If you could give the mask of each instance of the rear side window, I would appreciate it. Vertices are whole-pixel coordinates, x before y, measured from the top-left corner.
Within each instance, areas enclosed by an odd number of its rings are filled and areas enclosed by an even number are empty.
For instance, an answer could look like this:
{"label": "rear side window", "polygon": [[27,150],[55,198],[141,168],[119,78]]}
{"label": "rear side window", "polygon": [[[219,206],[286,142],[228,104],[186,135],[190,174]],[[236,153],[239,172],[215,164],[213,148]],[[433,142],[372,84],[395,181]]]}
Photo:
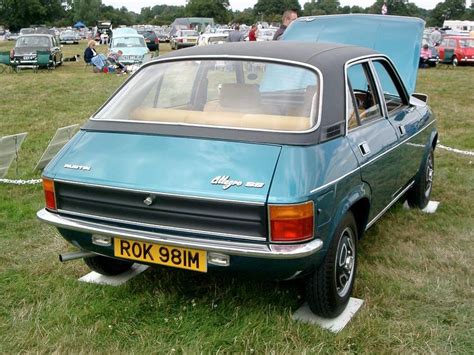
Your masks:
{"label": "rear side window", "polygon": [[350,104],[348,105],[349,129],[353,128],[372,120],[382,117],[381,107],[379,101],[375,85],[369,69],[368,63],[361,63],[350,66],[347,71],[348,81],[348,97],[347,99]]}
{"label": "rear side window", "polygon": [[142,121],[181,125],[186,124],[193,125],[278,131],[306,131],[314,127],[318,116],[320,81],[316,72],[304,67],[272,62],[241,60],[187,60],[159,63],[144,68],[130,79],[127,83],[94,118],[96,119]]}

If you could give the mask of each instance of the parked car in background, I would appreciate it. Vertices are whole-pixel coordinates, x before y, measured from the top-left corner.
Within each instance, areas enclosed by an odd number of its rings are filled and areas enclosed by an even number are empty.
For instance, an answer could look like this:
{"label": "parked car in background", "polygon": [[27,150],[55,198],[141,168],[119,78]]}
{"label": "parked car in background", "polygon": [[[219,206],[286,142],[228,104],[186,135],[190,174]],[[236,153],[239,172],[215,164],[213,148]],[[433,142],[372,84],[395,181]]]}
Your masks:
{"label": "parked car in background", "polygon": [[[306,286],[306,299],[312,311],[324,317],[334,317],[342,312],[350,298],[356,275],[359,238],[398,200],[407,197],[409,205],[424,208],[429,200],[434,176],[434,151],[438,137],[434,117],[424,94],[414,94],[423,21],[419,19],[383,16],[352,17],[348,15],[297,19],[288,29],[286,40],[271,42],[236,43],[191,48],[184,56],[175,52],[143,65],[101,108],[43,171],[46,208],[37,213],[40,219],[57,227],[62,236],[82,251],[64,258],[83,258],[92,270],[105,274],[117,274],[129,269],[134,262],[172,267],[199,272],[210,272],[217,269],[243,272],[274,279],[302,278]],[[338,43],[310,43],[319,39],[357,40],[369,47],[381,46],[383,52],[363,47]],[[383,40],[388,27],[392,30],[391,41]],[[390,52],[396,56],[396,63],[390,59]],[[355,28],[361,36],[354,39]]]}
{"label": "parked car in background", "polygon": [[113,35],[112,39],[110,43],[110,50],[116,53],[120,50],[124,53],[119,59],[121,63],[126,65],[133,64],[138,64],[142,62],[145,54],[149,53],[149,49],[146,45],[145,40],[143,36],[135,33],[135,34],[130,31],[122,31],[126,29],[118,29],[113,31]]}
{"label": "parked car in background", "polygon": [[62,64],[63,58],[63,54],[57,37],[47,34],[28,34],[19,36],[16,42],[13,50],[14,54],[14,65],[18,67],[31,67],[37,65],[37,55],[38,51],[49,52],[50,56],[48,66],[55,67]]}
{"label": "parked car in background", "polygon": [[144,37],[146,45],[150,51],[159,51],[159,39],[155,31],[151,30],[139,30],[138,33]]}
{"label": "parked car in background", "polygon": [[450,60],[453,65],[471,64],[474,63],[474,38],[466,36],[445,36],[442,41],[438,49],[440,58],[445,62]]}
{"label": "parked car in background", "polygon": [[201,46],[203,45],[218,44],[226,43],[228,39],[228,33],[204,33],[199,36],[198,41],[198,45]]}
{"label": "parked car in background", "polygon": [[171,37],[170,41],[171,49],[179,49],[181,48],[195,46],[197,43],[199,36],[198,32],[194,30],[179,30],[177,31],[176,31],[175,35]]}
{"label": "parked car in background", "polygon": [[61,45],[62,44],[79,44],[81,38],[79,33],[73,30],[64,30],[66,31],[62,31],[59,36]]}
{"label": "parked car in background", "polygon": [[166,42],[170,43],[170,38],[169,33],[168,33],[161,31],[157,31],[156,34],[159,40],[159,42],[163,43]]}
{"label": "parked car in background", "polygon": [[277,29],[269,28],[265,28],[267,29],[261,29],[257,31],[257,36],[256,40],[259,41],[272,41],[275,33]]}
{"label": "parked car in background", "polygon": [[12,41],[16,41],[20,35],[18,32],[12,32],[8,34],[7,39],[7,40]]}

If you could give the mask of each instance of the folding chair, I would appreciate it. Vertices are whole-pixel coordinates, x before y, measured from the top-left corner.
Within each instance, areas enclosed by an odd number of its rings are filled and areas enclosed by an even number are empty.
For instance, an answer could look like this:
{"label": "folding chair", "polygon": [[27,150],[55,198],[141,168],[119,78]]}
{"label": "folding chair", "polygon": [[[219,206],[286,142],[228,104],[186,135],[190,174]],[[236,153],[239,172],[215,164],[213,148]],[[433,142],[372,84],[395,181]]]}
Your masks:
{"label": "folding chair", "polygon": [[40,67],[45,67],[49,70],[47,71],[54,69],[54,66],[51,59],[51,53],[48,51],[37,51],[36,65],[35,72],[37,72]]}
{"label": "folding chair", "polygon": [[8,69],[9,68],[11,72],[12,70],[12,63],[10,57],[10,53],[8,52],[0,52],[0,73],[2,73]]}

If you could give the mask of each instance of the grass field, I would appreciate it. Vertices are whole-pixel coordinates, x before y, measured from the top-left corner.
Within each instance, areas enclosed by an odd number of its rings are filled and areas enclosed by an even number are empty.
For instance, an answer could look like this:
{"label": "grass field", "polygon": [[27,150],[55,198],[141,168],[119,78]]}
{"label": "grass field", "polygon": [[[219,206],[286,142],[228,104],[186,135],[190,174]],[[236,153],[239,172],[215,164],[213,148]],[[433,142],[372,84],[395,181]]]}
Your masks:
{"label": "grass field", "polygon": [[[472,257],[474,253],[474,189],[473,158],[437,149],[436,168],[433,199],[442,202],[436,214],[425,214],[415,210],[405,210],[398,203],[368,232],[360,244],[359,267],[354,296],[365,300],[364,306],[345,330],[336,335],[316,327],[292,321],[291,315],[302,302],[302,288],[299,282],[281,283],[224,274],[201,274],[161,268],[151,269],[124,285],[116,288],[78,283],[77,279],[89,271],[81,260],[60,265],[56,255],[70,248],[54,228],[38,223],[34,213],[44,206],[41,185],[23,186],[0,184],[0,353],[37,352],[45,353],[56,352],[138,353],[251,352],[301,353],[305,352],[394,353],[474,353],[474,295]],[[55,71],[34,74],[29,70],[0,74],[0,136],[29,132],[20,152],[18,166],[14,164],[6,177],[26,179],[39,177],[33,168],[57,128],[76,123],[81,125],[125,79],[114,75],[94,74],[81,63],[65,63]],[[474,151],[474,67],[460,67],[455,69],[430,69],[419,72],[417,91],[429,94],[431,106],[436,114],[441,144],[460,149]],[[82,54],[85,43],[78,46],[64,46],[65,55]],[[0,50],[8,50],[13,43],[0,43]]]}

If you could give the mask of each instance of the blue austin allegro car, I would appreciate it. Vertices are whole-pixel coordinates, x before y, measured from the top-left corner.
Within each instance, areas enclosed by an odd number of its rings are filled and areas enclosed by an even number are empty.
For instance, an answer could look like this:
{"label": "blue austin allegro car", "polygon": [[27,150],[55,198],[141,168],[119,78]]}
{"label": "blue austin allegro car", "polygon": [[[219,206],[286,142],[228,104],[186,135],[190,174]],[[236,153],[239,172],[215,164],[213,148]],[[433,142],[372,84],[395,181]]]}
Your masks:
{"label": "blue austin allegro car", "polygon": [[[83,258],[91,269],[107,275],[117,274],[129,269],[134,262],[179,268],[197,272],[225,269],[262,275],[276,279],[303,278],[306,284],[306,299],[314,313],[332,318],[342,312],[352,292],[356,273],[358,240],[398,199],[406,197],[410,205],[423,208],[430,198],[434,167],[433,153],[437,140],[434,116],[427,104],[427,96],[413,93],[424,22],[411,18],[368,16],[301,17],[290,26],[281,41],[200,46],[166,55],[143,66],[100,108],[46,168],[43,174],[46,207],[38,212],[39,219],[56,227],[64,238],[80,249],[79,253],[62,255],[63,259]],[[357,26],[360,43],[346,43],[344,38],[354,34],[350,26]],[[397,59],[390,60],[390,48]]]}

